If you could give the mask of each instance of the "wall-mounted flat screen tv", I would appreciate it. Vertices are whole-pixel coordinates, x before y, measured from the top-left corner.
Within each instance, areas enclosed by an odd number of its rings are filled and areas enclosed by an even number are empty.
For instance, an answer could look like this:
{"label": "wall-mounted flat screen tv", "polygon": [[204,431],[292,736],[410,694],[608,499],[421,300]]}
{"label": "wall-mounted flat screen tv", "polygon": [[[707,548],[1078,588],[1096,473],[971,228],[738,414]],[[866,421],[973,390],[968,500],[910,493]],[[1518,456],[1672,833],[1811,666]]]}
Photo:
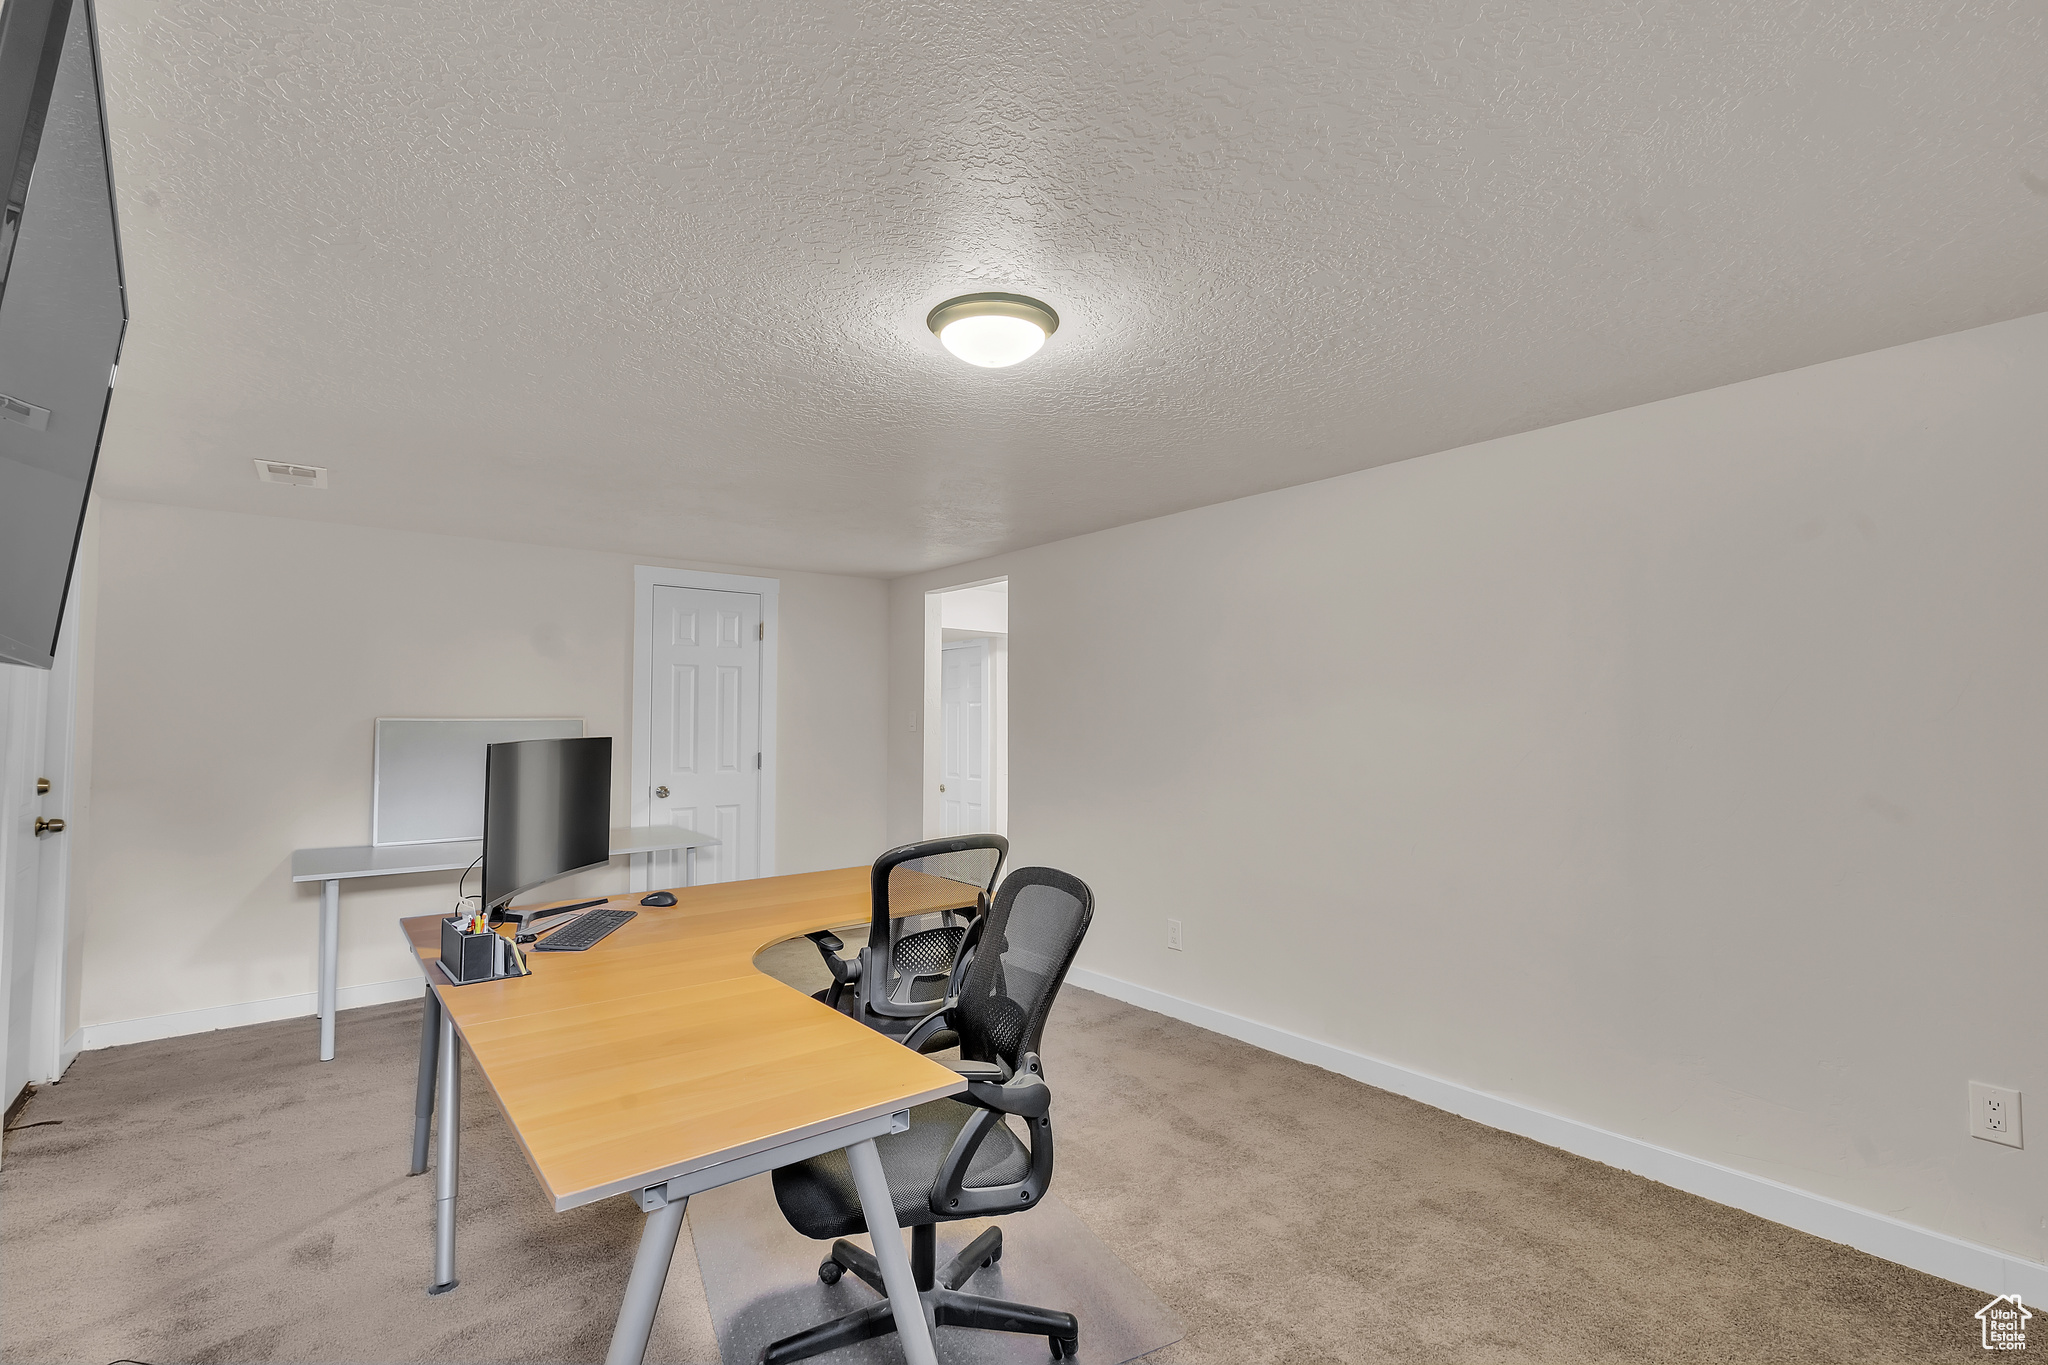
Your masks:
{"label": "wall-mounted flat screen tv", "polygon": [[47,668],[52,666],[127,317],[93,10],[90,0],[6,0],[0,15],[0,238],[0,661]]}

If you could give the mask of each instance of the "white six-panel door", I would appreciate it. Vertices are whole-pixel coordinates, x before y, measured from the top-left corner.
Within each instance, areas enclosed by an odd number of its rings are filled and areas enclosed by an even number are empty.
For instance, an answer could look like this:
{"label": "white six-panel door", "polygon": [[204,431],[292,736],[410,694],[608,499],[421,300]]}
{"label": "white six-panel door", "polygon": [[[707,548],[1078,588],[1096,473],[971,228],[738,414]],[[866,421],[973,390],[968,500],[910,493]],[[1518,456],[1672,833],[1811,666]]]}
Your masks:
{"label": "white six-panel door", "polygon": [[941,710],[942,744],[940,810],[942,835],[986,833],[993,829],[989,798],[991,758],[989,641],[984,638],[945,643],[941,656]]}
{"label": "white six-panel door", "polygon": [[[59,668],[56,672],[0,663],[0,1106],[11,1102],[26,1084],[53,1080],[61,1069],[56,1034],[61,1014],[62,937],[66,927],[60,887],[50,885],[65,856],[62,833],[35,834],[37,817],[60,814],[61,790],[48,797],[39,792],[37,778],[51,775],[59,788],[68,783],[69,728],[54,734],[49,723],[50,693],[65,684],[76,646],[68,642],[59,649]],[[67,614],[67,632],[75,618]]]}
{"label": "white six-panel door", "polygon": [[[720,845],[695,852],[694,879],[698,884],[758,877],[761,815],[761,599],[757,594],[670,586],[654,586],[650,690],[651,758],[647,796],[648,824],[680,826],[716,836]],[[653,855],[649,886],[666,887],[685,883],[684,853]]]}

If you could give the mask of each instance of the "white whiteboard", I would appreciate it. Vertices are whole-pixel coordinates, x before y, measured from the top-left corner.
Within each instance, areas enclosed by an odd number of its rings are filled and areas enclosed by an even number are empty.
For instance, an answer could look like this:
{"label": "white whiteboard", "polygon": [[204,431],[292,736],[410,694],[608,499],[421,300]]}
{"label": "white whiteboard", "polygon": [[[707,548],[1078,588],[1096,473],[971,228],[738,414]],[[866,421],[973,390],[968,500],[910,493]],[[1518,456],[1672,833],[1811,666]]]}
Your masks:
{"label": "white whiteboard", "polygon": [[373,846],[385,846],[482,839],[486,749],[491,743],[532,739],[582,737],[585,725],[581,718],[502,718],[458,719],[378,718],[375,723],[372,830]]}

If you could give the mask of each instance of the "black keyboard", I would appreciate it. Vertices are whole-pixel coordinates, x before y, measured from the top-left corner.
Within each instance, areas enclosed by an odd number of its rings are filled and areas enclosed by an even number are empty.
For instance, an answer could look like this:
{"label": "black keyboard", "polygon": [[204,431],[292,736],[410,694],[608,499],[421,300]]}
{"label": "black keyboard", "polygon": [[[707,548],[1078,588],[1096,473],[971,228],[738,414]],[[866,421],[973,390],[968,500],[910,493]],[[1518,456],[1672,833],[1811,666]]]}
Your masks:
{"label": "black keyboard", "polygon": [[548,933],[531,947],[530,951],[557,951],[574,952],[588,949],[637,915],[637,911],[606,908],[588,912],[561,928]]}

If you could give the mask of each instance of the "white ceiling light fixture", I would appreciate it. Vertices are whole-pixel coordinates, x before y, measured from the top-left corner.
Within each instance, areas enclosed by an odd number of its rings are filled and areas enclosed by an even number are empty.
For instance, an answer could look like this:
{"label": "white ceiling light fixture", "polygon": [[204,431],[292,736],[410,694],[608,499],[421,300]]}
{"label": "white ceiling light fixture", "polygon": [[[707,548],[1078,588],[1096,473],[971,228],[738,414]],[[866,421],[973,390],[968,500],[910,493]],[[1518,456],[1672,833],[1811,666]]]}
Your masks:
{"label": "white ceiling light fixture", "polygon": [[1049,306],[1035,299],[1007,293],[978,293],[953,298],[934,307],[926,321],[948,352],[969,363],[983,368],[1000,368],[1016,364],[1033,356],[1060,324],[1057,315]]}

